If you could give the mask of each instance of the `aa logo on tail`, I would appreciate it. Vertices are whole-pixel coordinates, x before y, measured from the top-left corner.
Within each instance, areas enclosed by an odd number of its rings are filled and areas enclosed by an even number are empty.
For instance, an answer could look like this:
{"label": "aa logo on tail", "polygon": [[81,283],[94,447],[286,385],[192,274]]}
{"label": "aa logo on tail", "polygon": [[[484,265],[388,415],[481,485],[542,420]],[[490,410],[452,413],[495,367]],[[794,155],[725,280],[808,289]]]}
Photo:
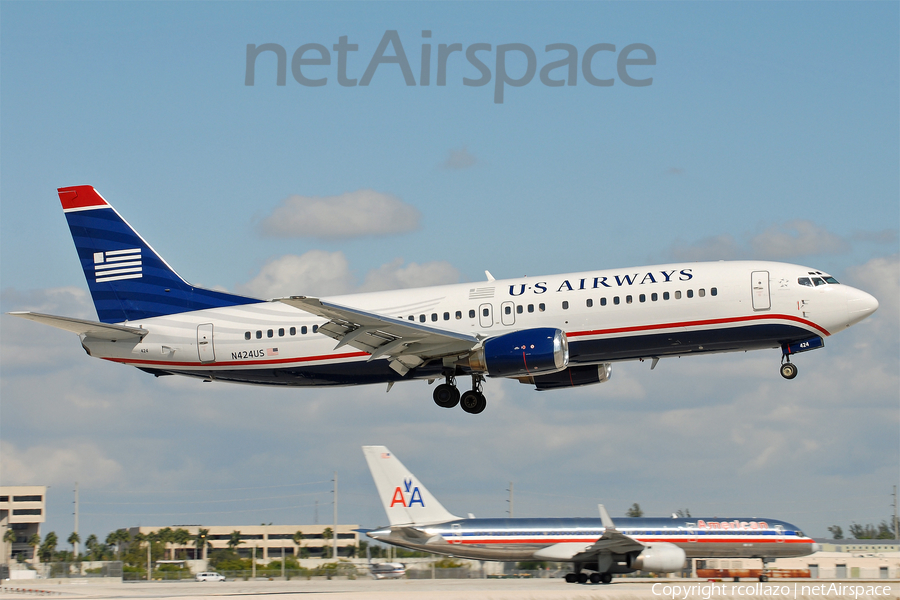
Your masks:
{"label": "aa logo on tail", "polygon": [[412,479],[404,479],[403,487],[396,487],[393,496],[390,506],[391,508],[398,504],[406,508],[411,508],[415,503],[424,508],[424,503],[419,489],[416,485],[414,488]]}

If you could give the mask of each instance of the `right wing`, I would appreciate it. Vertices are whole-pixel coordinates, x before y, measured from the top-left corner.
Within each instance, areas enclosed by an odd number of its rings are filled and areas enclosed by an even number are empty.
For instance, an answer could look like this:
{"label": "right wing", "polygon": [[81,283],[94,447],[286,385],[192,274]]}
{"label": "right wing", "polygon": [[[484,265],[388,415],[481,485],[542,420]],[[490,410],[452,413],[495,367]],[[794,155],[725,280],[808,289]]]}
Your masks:
{"label": "right wing", "polygon": [[384,356],[391,359],[390,366],[403,376],[411,369],[433,359],[466,354],[480,344],[480,339],[474,336],[433,327],[327,302],[304,296],[292,296],[277,301],[330,320],[318,328],[318,332],[339,341],[335,349],[348,345],[371,354],[370,360]]}
{"label": "right wing", "polygon": [[23,311],[7,313],[11,315],[40,323],[88,337],[113,341],[133,339],[141,339],[148,334],[148,330],[140,328],[109,324],[66,317]]}

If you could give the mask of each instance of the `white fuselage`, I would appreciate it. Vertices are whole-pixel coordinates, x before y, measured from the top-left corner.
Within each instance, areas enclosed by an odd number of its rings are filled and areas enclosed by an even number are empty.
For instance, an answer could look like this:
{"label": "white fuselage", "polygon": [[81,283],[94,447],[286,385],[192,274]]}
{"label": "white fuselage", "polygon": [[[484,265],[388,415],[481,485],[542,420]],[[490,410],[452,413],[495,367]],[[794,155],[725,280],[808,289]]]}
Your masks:
{"label": "white fuselage", "polygon": [[[806,267],[772,262],[720,262],[663,265],[522,278],[348,295],[328,298],[332,303],[445,330],[486,337],[536,327],[556,327],[567,334],[571,366],[707,352],[722,352],[776,347],[814,337],[825,338],[862,320],[877,308],[877,301],[865,292],[837,283],[824,283],[828,276]],[[387,367],[387,359],[368,360],[369,354],[345,345],[335,351],[335,340],[314,331],[327,320],[277,301],[177,313],[126,324],[150,331],[141,341],[107,341],[81,336],[86,349],[95,356],[162,374],[171,373],[237,382],[278,385],[346,385],[436,377],[442,365],[424,365],[402,376]],[[800,283],[801,278],[822,280],[820,285]]]}

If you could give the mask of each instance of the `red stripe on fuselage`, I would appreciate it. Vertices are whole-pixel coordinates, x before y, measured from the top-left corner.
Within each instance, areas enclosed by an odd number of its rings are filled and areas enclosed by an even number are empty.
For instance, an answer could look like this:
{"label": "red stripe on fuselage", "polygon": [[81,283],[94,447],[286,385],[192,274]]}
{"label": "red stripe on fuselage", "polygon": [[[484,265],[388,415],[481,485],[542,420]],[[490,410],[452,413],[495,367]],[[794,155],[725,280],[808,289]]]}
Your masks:
{"label": "red stripe on fuselage", "polygon": [[815,323],[795,316],[782,314],[759,314],[739,317],[731,317],[725,318],[645,325],[574,332],[568,332],[566,337],[574,337],[600,335],[611,335],[642,331],[661,330],[677,328],[685,328],[736,323],[759,320],[786,320],[803,324],[816,329],[826,336],[830,336],[829,332]]}
{"label": "red stripe on fuselage", "polygon": [[[633,332],[718,325],[758,320],[787,320],[803,324],[812,327],[826,335],[830,335],[829,331],[810,321],[789,315],[777,314],[741,316],[736,317],[646,325],[596,330],[569,332],[565,335],[569,338],[588,336],[613,335]],[[160,361],[124,358],[104,358],[110,361],[124,364],[143,365],[191,367],[202,366],[232,366],[236,367],[281,365],[286,364],[365,357],[371,355],[366,352],[354,352],[336,355],[324,355],[270,360],[215,362],[210,363],[190,362]]]}
{"label": "red stripe on fuselage", "polygon": [[[663,542],[686,544],[731,543],[780,544],[811,544],[815,542],[810,539],[786,539],[779,541],[770,537],[758,538],[740,537],[736,536],[730,539],[725,538],[719,539],[709,539],[702,535],[705,539],[690,538],[686,537],[682,538],[652,537],[647,538],[637,537],[632,538],[642,543]],[[529,539],[524,539],[515,537],[502,539],[461,540],[450,537],[444,537],[448,543],[462,545],[493,544],[524,544],[533,545],[537,544],[548,545],[559,543],[584,543],[591,544],[597,541],[597,537],[579,539],[542,537]]]}
{"label": "red stripe on fuselage", "polygon": [[344,354],[315,356],[253,361],[233,361],[225,362],[217,361],[208,363],[192,362],[159,361],[108,357],[103,357],[105,360],[125,364],[179,367],[189,367],[232,366],[237,367],[296,363],[354,358],[369,356],[367,352],[354,352]]}

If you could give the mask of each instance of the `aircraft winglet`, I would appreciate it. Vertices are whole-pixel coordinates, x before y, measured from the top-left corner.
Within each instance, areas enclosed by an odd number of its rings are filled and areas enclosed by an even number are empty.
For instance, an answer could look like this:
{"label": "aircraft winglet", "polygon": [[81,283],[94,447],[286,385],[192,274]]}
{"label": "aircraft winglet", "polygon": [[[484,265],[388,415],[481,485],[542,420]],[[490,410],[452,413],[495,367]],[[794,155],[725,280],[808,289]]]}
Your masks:
{"label": "aircraft winglet", "polygon": [[605,528],[611,530],[615,530],[615,526],[611,518],[605,508],[603,504],[598,504],[598,507],[602,523]]}

